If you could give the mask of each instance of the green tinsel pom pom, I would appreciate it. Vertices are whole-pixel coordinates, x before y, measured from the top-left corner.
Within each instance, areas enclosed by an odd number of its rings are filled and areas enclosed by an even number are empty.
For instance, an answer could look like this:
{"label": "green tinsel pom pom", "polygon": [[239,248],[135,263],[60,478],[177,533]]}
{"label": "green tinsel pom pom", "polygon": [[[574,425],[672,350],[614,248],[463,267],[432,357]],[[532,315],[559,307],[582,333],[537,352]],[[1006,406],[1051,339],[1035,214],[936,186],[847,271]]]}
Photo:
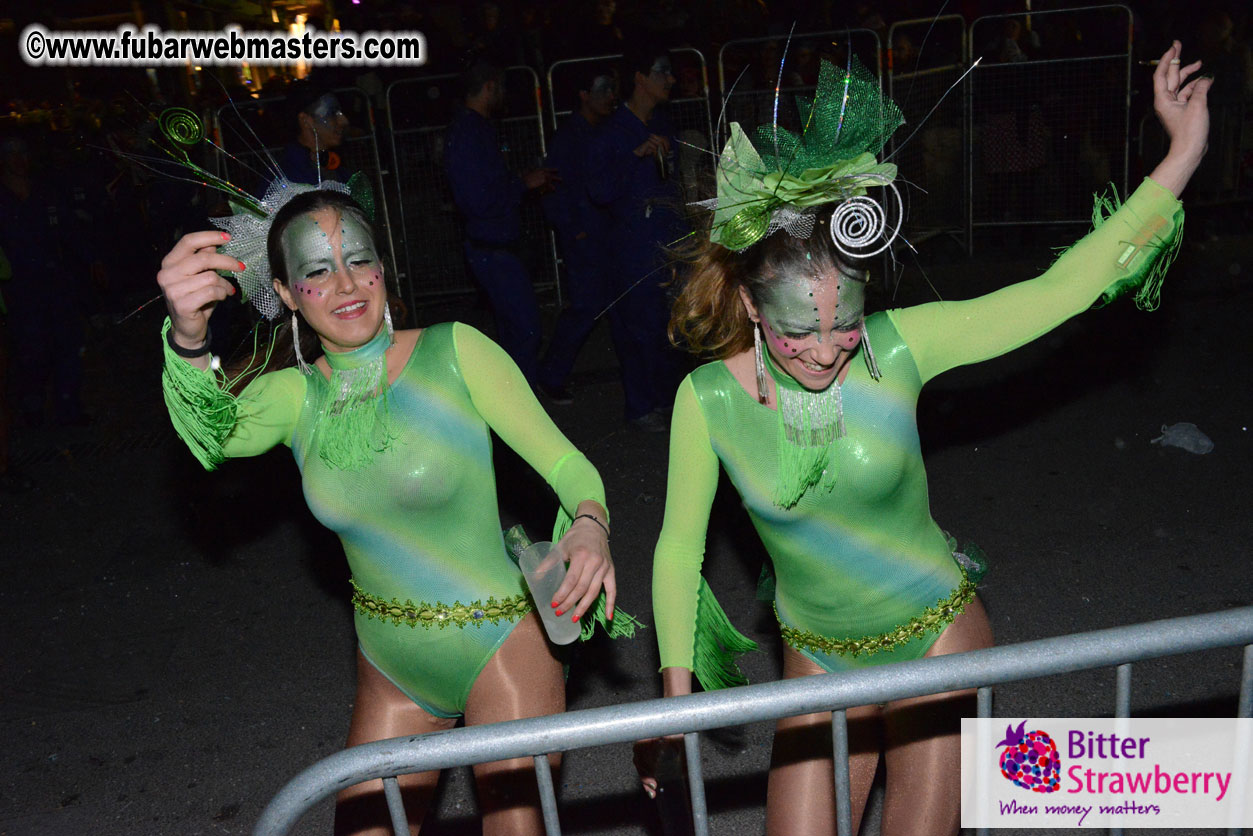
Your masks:
{"label": "green tinsel pom pom", "polygon": [[736,630],[717,601],[706,581],[702,576],[698,593],[693,668],[703,688],[707,691],[747,684],[748,680],[736,663],[737,656],[759,649],[757,643]]}
{"label": "green tinsel pom pom", "polygon": [[213,470],[226,458],[223,449],[226,440],[234,429],[237,418],[237,399],[222,388],[224,384],[213,372],[196,368],[173,352],[165,338],[172,325],[167,317],[161,333],[164,356],[162,383],[164,397],[174,429],[200,463],[208,470]]}

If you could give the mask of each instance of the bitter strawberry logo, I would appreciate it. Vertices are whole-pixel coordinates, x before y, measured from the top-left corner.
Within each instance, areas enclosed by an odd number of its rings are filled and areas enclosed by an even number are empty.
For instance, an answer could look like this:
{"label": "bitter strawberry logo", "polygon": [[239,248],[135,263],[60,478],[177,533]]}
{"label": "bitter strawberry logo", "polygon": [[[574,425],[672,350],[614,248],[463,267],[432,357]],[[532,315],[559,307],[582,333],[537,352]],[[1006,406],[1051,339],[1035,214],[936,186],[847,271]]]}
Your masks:
{"label": "bitter strawberry logo", "polygon": [[1008,747],[1000,754],[1000,768],[1004,777],[1017,785],[1033,792],[1046,793],[1056,792],[1059,788],[1060,778],[1060,760],[1057,747],[1051,736],[1041,730],[1024,731],[1026,724],[1025,720],[1015,729],[1010,724],[1006,730],[1006,739],[996,745]]}

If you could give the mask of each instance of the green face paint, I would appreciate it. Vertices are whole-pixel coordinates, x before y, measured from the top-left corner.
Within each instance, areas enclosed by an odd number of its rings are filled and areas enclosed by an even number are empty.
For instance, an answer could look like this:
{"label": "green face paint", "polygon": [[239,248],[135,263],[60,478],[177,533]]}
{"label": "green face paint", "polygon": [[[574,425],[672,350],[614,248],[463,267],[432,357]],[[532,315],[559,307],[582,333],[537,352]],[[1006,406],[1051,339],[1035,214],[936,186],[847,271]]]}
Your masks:
{"label": "green face paint", "polygon": [[309,214],[290,223],[282,234],[281,245],[288,268],[288,280],[296,291],[308,294],[322,286],[344,269],[376,271],[379,260],[369,231],[361,221],[352,215],[328,209]]}
{"label": "green face paint", "polygon": [[773,284],[770,291],[760,303],[759,312],[772,331],[785,342],[775,346],[787,354],[795,353],[799,344],[816,335],[819,344],[831,332],[848,332],[858,329],[864,310],[865,284],[837,273],[823,278],[794,278],[781,280]]}

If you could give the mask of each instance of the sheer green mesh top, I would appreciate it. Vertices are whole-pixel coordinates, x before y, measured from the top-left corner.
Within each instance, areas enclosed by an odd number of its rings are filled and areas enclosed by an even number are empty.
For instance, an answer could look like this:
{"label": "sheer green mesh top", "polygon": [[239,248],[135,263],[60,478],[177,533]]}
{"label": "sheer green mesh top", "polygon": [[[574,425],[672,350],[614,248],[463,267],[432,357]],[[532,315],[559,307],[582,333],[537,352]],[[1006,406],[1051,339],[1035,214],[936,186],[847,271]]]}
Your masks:
{"label": "sheer green mesh top", "polygon": [[329,382],[319,373],[306,376],[290,368],[254,380],[240,396],[235,429],[223,446],[227,457],[256,455],[280,443],[290,446],[301,469],[305,497],[315,517],[340,536],[356,584],[375,595],[449,604],[524,593],[520,572],[507,555],[500,526],[489,430],[493,430],[554,488],[565,512],[572,516],[580,501],[591,499],[604,504],[603,486],[594,468],[554,426],[505,352],[472,327],[448,322],[423,330],[403,371],[390,388],[391,408],[399,435],[371,466],[354,471],[332,470],[315,453],[321,394]]}
{"label": "sheer green mesh top", "polygon": [[[701,366],[681,384],[674,408],[664,526],[655,551],[653,594],[662,665],[695,669],[707,688],[710,684],[695,648],[706,532],[720,462],[737,490],[773,562],[777,578],[776,603],[783,624],[838,639],[873,636],[893,629],[949,595],[962,580],[944,534],[930,516],[926,477],[915,418],[920,387],[945,370],[995,357],[1033,340],[1093,304],[1100,297],[1143,281],[1176,237],[1183,218],[1180,205],[1169,192],[1147,179],[1125,204],[1067,252],[1043,275],[973,300],[931,303],[872,315],[866,322],[883,377],[875,381],[855,358],[841,392],[848,436],[833,442],[832,462],[839,476],[831,493],[811,487],[795,507],[785,510],[772,503],[778,467],[776,413],[742,388],[721,360]],[[906,656],[922,656],[934,638],[909,644]],[[902,658],[894,653],[869,657],[869,665]]]}

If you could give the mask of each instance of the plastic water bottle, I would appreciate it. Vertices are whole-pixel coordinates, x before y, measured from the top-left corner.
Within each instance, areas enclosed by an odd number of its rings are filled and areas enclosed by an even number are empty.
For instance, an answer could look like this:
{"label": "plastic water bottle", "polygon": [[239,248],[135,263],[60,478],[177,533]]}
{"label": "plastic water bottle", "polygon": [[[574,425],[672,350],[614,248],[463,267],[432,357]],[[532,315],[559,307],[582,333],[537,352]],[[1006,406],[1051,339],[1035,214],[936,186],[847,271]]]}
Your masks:
{"label": "plastic water bottle", "polygon": [[580,636],[581,626],[571,620],[569,612],[559,617],[550,605],[566,574],[566,562],[562,550],[550,542],[544,541],[534,543],[519,554],[519,564],[529,588],[544,627],[550,640],[557,645],[569,644]]}

